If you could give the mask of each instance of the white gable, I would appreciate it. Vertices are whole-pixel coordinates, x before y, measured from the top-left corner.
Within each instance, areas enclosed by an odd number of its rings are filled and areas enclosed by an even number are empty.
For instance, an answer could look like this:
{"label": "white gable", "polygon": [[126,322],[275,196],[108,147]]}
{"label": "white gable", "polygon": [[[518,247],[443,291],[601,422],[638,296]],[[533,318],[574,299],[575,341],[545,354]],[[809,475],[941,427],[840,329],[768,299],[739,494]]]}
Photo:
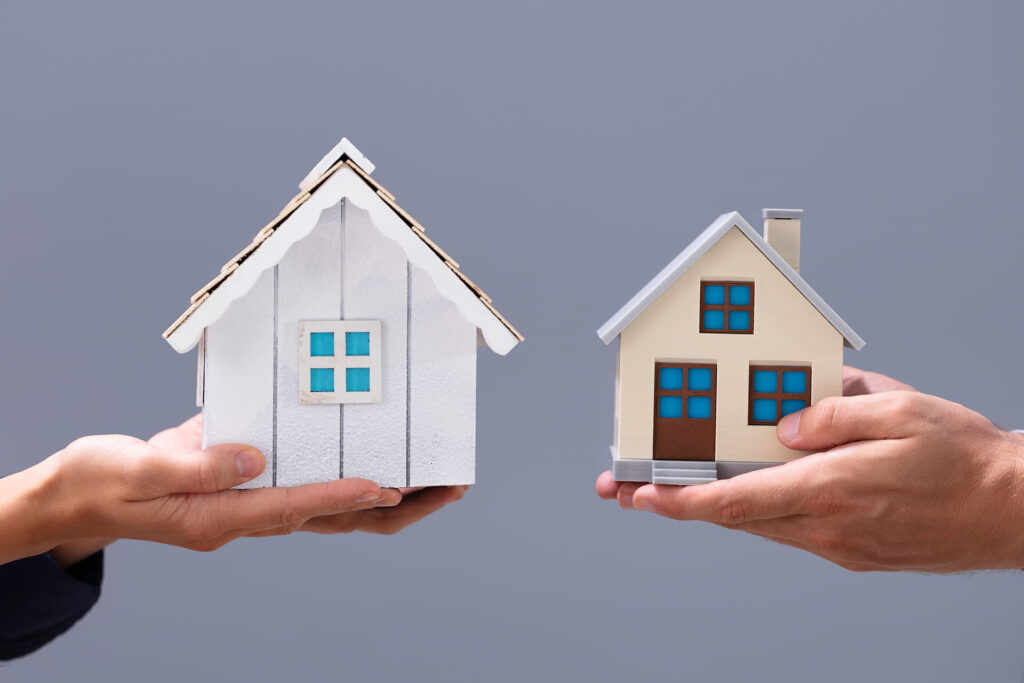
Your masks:
{"label": "white gable", "polygon": [[309,235],[319,220],[322,211],[337,204],[343,199],[369,213],[377,230],[400,246],[411,263],[425,271],[443,296],[453,302],[464,319],[477,327],[488,346],[498,354],[505,355],[520,341],[513,333],[435,253],[350,167],[343,166],[334,173],[225,279],[166,339],[178,353],[185,353],[195,346],[206,328],[221,317],[235,301],[246,294],[255,284],[261,273],[277,264],[292,245]]}

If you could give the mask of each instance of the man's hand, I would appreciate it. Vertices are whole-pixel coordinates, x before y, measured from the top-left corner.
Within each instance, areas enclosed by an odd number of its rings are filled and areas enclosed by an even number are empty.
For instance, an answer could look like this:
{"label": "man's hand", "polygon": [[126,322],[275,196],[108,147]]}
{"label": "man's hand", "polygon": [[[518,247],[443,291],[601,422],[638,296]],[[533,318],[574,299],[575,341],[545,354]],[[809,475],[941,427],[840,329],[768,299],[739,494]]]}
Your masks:
{"label": "man's hand", "polygon": [[598,494],[605,498],[617,498],[622,507],[647,510],[678,520],[704,520],[809,551],[852,570],[912,570],[937,572],[1024,567],[1024,446],[982,416],[958,404],[916,392],[888,377],[847,368],[844,385],[849,397],[827,399],[783,419],[778,426],[778,438],[789,447],[820,452],[783,465],[708,484],[688,487],[644,485],[614,482],[606,471],[597,482]]}

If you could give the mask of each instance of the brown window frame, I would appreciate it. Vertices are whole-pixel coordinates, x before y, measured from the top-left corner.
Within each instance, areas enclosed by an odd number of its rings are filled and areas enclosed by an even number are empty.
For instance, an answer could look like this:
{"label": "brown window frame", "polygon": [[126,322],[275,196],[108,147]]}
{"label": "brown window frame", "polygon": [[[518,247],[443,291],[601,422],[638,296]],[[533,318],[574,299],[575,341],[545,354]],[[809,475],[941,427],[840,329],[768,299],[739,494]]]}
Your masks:
{"label": "brown window frame", "polygon": [[[774,426],[778,424],[782,408],[781,404],[783,400],[803,400],[806,407],[811,405],[811,391],[812,369],[810,365],[756,365],[750,364],[749,369],[748,398],[748,425],[755,425]],[[782,392],[782,373],[787,371],[802,371],[805,375],[805,392],[800,394],[786,393]],[[758,421],[754,419],[754,399],[763,399],[774,400],[776,405],[776,419],[772,421]],[[756,371],[776,371],[776,392],[754,392],[754,379]]]}
{"label": "brown window frame", "polygon": [[[728,334],[753,334],[754,328],[754,315],[755,289],[753,281],[705,280],[701,280],[700,288],[699,332],[713,334],[717,333]],[[729,303],[729,294],[731,286],[740,286],[749,287],[750,293],[750,303],[746,305],[733,305]],[[744,330],[733,330],[728,328],[729,313],[733,311],[745,311],[749,313],[749,328]],[[724,285],[725,293],[723,304],[707,304],[705,300],[706,286]],[[704,328],[705,311],[723,311],[723,329],[712,330]]]}

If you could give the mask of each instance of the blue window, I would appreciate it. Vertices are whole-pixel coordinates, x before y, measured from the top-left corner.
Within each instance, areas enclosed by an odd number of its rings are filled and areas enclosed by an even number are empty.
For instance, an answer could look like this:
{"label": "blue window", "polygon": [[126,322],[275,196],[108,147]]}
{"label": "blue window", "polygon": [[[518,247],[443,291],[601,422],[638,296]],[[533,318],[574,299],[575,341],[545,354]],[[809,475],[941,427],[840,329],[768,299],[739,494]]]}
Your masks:
{"label": "blue window", "polygon": [[683,369],[678,367],[662,367],[660,371],[659,387],[663,390],[683,390]]}
{"label": "blue window", "polygon": [[687,369],[688,383],[687,388],[691,391],[710,391],[712,388],[712,372],[710,368],[691,368]]}
{"label": "blue window", "polygon": [[754,282],[738,282],[716,281],[716,282],[701,282],[700,332],[753,334],[754,292]]}
{"label": "blue window", "polygon": [[789,394],[802,394],[806,392],[807,375],[805,371],[782,371],[782,392]]}
{"label": "blue window", "polygon": [[689,396],[687,399],[687,418],[694,419],[709,419],[711,416],[711,399],[707,396]]}
{"label": "blue window", "polygon": [[748,306],[751,302],[751,287],[747,285],[731,285],[729,288],[729,304],[735,306]]}
{"label": "blue window", "polygon": [[724,329],[725,316],[724,311],[718,310],[705,310],[703,314],[703,326],[705,330],[720,331]]}
{"label": "blue window", "polygon": [[733,310],[728,313],[729,329],[731,331],[746,331],[750,329],[750,314],[748,311],[738,310]]}
{"label": "blue window", "polygon": [[658,415],[662,418],[682,418],[682,406],[683,404],[681,396],[660,396],[658,403]]}
{"label": "blue window", "polygon": [[334,392],[334,368],[310,368],[310,392]]}
{"label": "blue window", "polygon": [[785,416],[805,408],[810,404],[810,367],[796,366],[752,366],[750,367],[751,379],[751,386],[748,424],[774,425]]}
{"label": "blue window", "polygon": [[774,393],[777,391],[778,379],[778,373],[773,370],[753,370],[754,380],[754,393]]}
{"label": "blue window", "polygon": [[334,356],[334,333],[330,332],[312,332],[310,335],[310,355],[316,357]]}
{"label": "blue window", "polygon": [[725,285],[717,284],[708,284],[704,286],[704,303],[708,305],[725,305]]}
{"label": "blue window", "polygon": [[346,346],[346,356],[370,356],[369,332],[345,332]]}
{"label": "blue window", "polygon": [[351,392],[368,392],[370,389],[370,372],[369,368],[346,368],[346,391]]}
{"label": "blue window", "polygon": [[774,422],[778,419],[776,411],[776,401],[771,399],[754,399],[752,413],[754,421],[761,422]]}

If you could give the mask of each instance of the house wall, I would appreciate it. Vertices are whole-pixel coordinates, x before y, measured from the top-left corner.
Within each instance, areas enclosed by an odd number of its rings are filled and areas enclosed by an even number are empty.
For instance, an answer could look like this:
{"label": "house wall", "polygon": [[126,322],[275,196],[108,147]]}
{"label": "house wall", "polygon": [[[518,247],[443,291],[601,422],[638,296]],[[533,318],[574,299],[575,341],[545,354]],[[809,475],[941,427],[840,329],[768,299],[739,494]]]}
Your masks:
{"label": "house wall", "polygon": [[[775,426],[747,425],[749,369],[750,364],[811,364],[811,402],[842,393],[843,337],[736,227],[731,229],[620,334],[618,382],[618,425],[616,446],[618,458],[653,458],[654,384],[654,361],[715,362],[718,366],[716,433],[716,461],[783,462],[806,453],[785,448],[777,440]],[[754,281],[754,334],[699,333],[700,283],[702,279]]]}
{"label": "house wall", "polygon": [[[461,317],[452,304],[438,294],[426,274],[411,268],[400,246],[380,233],[367,213],[343,201],[324,210],[309,236],[293,245],[276,267],[263,272],[253,289],[231,305],[225,314],[206,330],[205,443],[245,442],[259,447],[267,457],[267,470],[244,488],[296,485],[345,477],[366,477],[388,487],[473,483],[475,448],[475,378],[476,328]],[[378,319],[382,324],[382,401],[374,404],[303,404],[299,402],[298,356],[299,320]]]}

